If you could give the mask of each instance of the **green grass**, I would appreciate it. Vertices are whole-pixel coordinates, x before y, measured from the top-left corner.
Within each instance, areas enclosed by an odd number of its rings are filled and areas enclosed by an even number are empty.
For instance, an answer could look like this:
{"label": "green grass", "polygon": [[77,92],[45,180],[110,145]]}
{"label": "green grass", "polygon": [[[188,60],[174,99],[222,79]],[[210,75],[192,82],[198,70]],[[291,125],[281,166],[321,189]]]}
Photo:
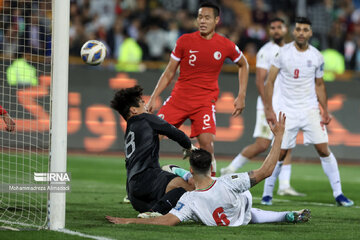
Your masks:
{"label": "green grass", "polygon": [[[69,156],[68,163],[68,170],[71,174],[71,193],[67,193],[66,220],[66,228],[83,233],[117,239],[173,239],[207,239],[290,239],[360,239],[360,208],[356,207],[347,208],[331,206],[321,206],[316,203],[334,204],[331,188],[326,176],[323,172],[320,164],[293,164],[292,171],[292,185],[299,191],[307,193],[307,197],[282,197],[275,195],[273,206],[263,206],[259,204],[263,186],[263,182],[251,190],[254,198],[253,207],[276,211],[291,210],[296,210],[304,208],[311,208],[313,217],[310,222],[303,224],[289,224],[285,223],[267,224],[257,224],[240,227],[209,227],[194,223],[185,223],[175,227],[138,225],[115,225],[109,223],[103,218],[107,215],[123,217],[136,217],[137,213],[132,209],[131,205],[122,203],[125,193],[125,170],[123,157],[95,156]],[[339,166],[342,180],[343,192],[357,204],[360,203],[360,166]],[[0,231],[0,239],[81,239],[78,237],[44,230],[23,232]],[[173,163],[188,168],[187,162],[176,159],[162,160],[161,165]],[[258,168],[261,162],[251,162],[244,167],[243,171]],[[218,169],[227,165],[229,161],[218,161]]]}

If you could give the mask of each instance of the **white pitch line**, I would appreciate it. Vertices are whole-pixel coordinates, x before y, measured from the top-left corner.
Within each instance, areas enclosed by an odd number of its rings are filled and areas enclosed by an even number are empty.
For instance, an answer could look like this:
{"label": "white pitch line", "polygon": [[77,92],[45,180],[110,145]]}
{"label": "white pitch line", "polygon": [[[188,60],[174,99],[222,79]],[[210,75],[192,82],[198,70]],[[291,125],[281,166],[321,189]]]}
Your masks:
{"label": "white pitch line", "polygon": [[[309,205],[324,206],[335,207],[338,205],[334,204],[323,203],[315,202],[298,201],[289,200],[285,199],[273,199],[273,201],[280,202],[288,202],[301,203]],[[253,199],[260,200],[263,198],[257,197],[253,197]],[[353,207],[349,207],[352,208],[360,208],[360,206],[351,206]]]}
{"label": "white pitch line", "polygon": [[111,238],[109,238],[101,236],[90,235],[74,231],[67,229],[58,229],[60,230],[56,230],[54,231],[61,232],[67,234],[74,235],[86,238],[94,239],[99,240],[114,240]]}

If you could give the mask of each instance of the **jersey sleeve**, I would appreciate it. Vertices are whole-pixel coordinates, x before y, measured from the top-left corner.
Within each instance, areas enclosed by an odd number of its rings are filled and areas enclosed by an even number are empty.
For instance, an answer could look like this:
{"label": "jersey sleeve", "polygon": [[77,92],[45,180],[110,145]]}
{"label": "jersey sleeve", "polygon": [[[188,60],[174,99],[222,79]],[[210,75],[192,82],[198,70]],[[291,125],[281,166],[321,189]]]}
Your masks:
{"label": "jersey sleeve", "polygon": [[0,104],[0,115],[3,115],[7,113],[7,112]]}
{"label": "jersey sleeve", "polygon": [[190,206],[191,206],[190,195],[189,197],[190,192],[189,192],[187,193],[186,193],[181,197],[177,203],[177,204],[169,213],[173,214],[174,215],[178,218],[179,218],[181,222],[187,221],[190,220],[196,220],[196,219],[192,210]]}
{"label": "jersey sleeve", "polygon": [[256,68],[262,68],[268,70],[270,69],[269,61],[268,61],[266,53],[263,49],[262,47],[256,56]]}
{"label": "jersey sleeve", "polygon": [[238,47],[238,46],[229,40],[228,39],[229,43],[229,47],[230,49],[228,57],[235,63],[237,63],[241,58],[243,54],[241,50]]}
{"label": "jersey sleeve", "polygon": [[324,61],[323,57],[319,52],[319,60],[318,65],[315,71],[315,77],[318,78],[322,78],[324,74]]}
{"label": "jersey sleeve", "polygon": [[250,189],[251,185],[250,184],[250,179],[248,173],[235,173],[233,174],[229,174],[222,177],[220,179],[222,178],[225,184],[227,184],[230,188],[232,190],[235,192],[241,193],[246,191]]}
{"label": "jersey sleeve", "polygon": [[155,115],[151,114],[147,114],[146,117],[152,129],[153,129],[159,134],[164,135],[171,139],[175,141],[184,148],[188,149],[191,148],[191,142],[188,136],[183,132],[167,122],[159,117]]}
{"label": "jersey sleeve", "polygon": [[172,49],[171,58],[172,58],[177,61],[180,61],[182,57],[183,59],[184,53],[184,37],[180,37],[177,41],[173,50]]}
{"label": "jersey sleeve", "polygon": [[275,54],[275,56],[272,62],[271,61],[271,65],[273,65],[277,68],[280,69],[281,67],[281,60],[282,54],[281,47],[279,51],[279,52]]}

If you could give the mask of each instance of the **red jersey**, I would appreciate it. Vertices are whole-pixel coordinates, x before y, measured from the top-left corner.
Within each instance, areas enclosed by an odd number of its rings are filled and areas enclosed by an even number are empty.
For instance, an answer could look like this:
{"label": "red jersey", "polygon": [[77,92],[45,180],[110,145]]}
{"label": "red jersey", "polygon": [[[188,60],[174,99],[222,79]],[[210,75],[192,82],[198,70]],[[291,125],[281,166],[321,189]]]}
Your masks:
{"label": "red jersey", "polygon": [[187,101],[196,102],[206,100],[217,100],[219,92],[218,83],[218,78],[223,64],[226,58],[230,58],[234,62],[238,62],[243,54],[236,45],[228,39],[216,33],[214,35],[209,41],[200,36],[200,31],[195,31],[197,32],[182,35],[177,41],[176,45],[170,56],[175,60],[180,61],[180,75],[172,92],[172,97],[182,101]]}

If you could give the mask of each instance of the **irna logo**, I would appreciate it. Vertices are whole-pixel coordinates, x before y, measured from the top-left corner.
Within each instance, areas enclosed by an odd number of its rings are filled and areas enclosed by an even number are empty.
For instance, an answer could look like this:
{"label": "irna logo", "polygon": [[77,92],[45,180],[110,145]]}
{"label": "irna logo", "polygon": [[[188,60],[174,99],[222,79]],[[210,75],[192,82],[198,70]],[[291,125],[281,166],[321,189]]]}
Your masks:
{"label": "irna logo", "polygon": [[36,173],[35,171],[34,176],[34,180],[37,182],[69,182],[70,180],[70,173],[62,172],[43,173]]}

